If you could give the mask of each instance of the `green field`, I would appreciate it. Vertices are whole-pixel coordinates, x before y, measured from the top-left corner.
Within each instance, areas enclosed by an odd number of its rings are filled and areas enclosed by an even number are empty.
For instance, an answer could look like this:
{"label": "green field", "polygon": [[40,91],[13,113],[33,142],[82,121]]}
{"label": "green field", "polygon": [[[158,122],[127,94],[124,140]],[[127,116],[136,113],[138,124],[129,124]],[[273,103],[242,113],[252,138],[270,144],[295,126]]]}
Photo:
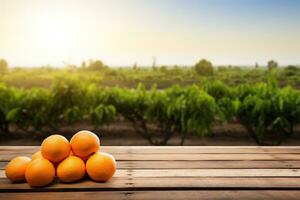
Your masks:
{"label": "green field", "polygon": [[[64,77],[68,77],[70,79],[77,79],[83,82],[91,82],[96,84],[100,87],[106,87],[117,86],[131,88],[136,88],[140,82],[148,89],[155,85],[157,88],[162,89],[170,87],[174,85],[187,86],[200,83],[204,80],[213,81],[218,80],[232,86],[244,83],[249,83],[266,82],[268,77],[269,69],[265,66],[258,67],[252,66],[219,66],[213,67],[213,72],[207,76],[204,71],[203,75],[198,73],[193,66],[188,66],[184,67],[178,66],[163,66],[141,67],[136,66],[130,67],[107,67],[102,64],[98,67],[94,67],[90,64],[88,65],[84,64],[83,66],[70,66],[63,68],[54,68],[50,66],[46,67],[30,68],[13,68],[7,71],[0,76],[0,81],[5,83],[7,85],[19,88],[29,88],[36,87],[49,88],[54,80]],[[300,71],[299,66],[283,66],[277,68],[276,77],[280,86],[289,85],[298,88],[300,87]]]}
{"label": "green field", "polygon": [[[34,68],[12,68],[1,75],[0,94],[0,129],[3,136],[17,132],[22,132],[37,135],[47,135],[63,126],[72,126],[72,124],[83,123],[91,125],[95,131],[103,126],[120,120],[124,120],[131,124],[137,134],[141,136],[151,144],[164,145],[174,136],[180,136],[182,145],[187,135],[197,135],[202,137],[213,135],[212,126],[216,123],[226,123],[237,122],[246,128],[258,144],[277,144],[294,134],[294,128],[300,121],[300,94],[297,89],[300,85],[300,69],[292,66],[269,70],[265,67],[254,68],[246,67],[215,67],[207,74],[205,70],[200,72],[193,67],[155,67],[111,68],[103,66],[99,69],[88,67],[72,67],[58,69],[48,67]],[[11,126],[16,127],[11,131]]]}

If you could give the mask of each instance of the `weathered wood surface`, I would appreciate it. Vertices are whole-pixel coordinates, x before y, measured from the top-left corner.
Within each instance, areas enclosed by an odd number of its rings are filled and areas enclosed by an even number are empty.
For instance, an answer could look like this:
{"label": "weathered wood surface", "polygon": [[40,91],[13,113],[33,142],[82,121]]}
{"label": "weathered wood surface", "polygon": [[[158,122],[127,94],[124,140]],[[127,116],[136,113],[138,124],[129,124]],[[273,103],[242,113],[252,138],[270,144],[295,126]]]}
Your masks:
{"label": "weathered wood surface", "polygon": [[5,177],[5,167],[10,159],[18,155],[30,155],[39,150],[39,147],[23,146],[19,147],[11,146],[1,146],[0,151],[0,199],[75,199],[99,199],[300,199],[300,147],[215,147],[211,146],[203,147],[102,147],[102,151],[112,153],[117,160],[118,166],[117,172],[111,180],[105,183],[98,183],[85,179],[79,182],[71,184],[62,184],[57,180],[49,186],[44,188],[31,188],[25,183],[12,184]]}

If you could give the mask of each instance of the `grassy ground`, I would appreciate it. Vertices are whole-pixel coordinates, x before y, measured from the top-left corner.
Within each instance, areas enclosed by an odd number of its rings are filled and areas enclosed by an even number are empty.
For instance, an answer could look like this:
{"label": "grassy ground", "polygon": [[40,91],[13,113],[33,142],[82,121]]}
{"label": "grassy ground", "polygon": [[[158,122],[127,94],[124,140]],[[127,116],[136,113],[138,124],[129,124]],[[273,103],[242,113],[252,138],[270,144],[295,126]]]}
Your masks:
{"label": "grassy ground", "polygon": [[[184,85],[198,84],[202,79],[215,80],[219,80],[231,85],[234,85],[248,82],[251,83],[259,82],[267,80],[268,70],[265,68],[242,67],[222,68],[214,68],[214,74],[211,76],[199,76],[192,67],[168,67],[146,68],[133,69],[131,68],[108,68],[98,71],[91,71],[78,68],[64,68],[60,69],[43,67],[45,68],[16,68],[12,69],[4,75],[0,75],[0,80],[8,85],[21,88],[43,87],[46,88],[50,87],[52,82],[59,77],[66,77],[82,81],[94,82],[100,86],[119,86],[132,88],[137,86],[141,82],[148,88],[154,85],[161,89],[169,87],[175,84]],[[277,77],[281,85],[291,85],[300,88],[300,68],[293,69],[285,68],[279,68],[277,71]]]}

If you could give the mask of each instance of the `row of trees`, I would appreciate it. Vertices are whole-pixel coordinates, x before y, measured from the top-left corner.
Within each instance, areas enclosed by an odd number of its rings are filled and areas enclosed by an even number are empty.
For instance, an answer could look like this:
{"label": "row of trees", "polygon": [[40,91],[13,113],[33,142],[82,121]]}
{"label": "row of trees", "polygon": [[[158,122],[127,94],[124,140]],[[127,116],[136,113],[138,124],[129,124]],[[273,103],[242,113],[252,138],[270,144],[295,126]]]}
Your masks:
{"label": "row of trees", "polygon": [[[196,63],[194,67],[196,72],[200,75],[209,76],[213,75],[213,64],[209,61],[205,59],[201,59],[200,61]],[[79,67],[82,69],[93,71],[100,71],[108,68],[108,66],[104,64],[101,60],[91,60],[88,62],[82,62],[81,66]],[[0,59],[0,74],[3,73],[7,72],[8,68],[8,64],[6,60],[2,59]],[[270,70],[274,69],[278,67],[278,63],[276,61],[272,60],[269,60],[267,66],[269,70]],[[155,63],[155,59],[153,62],[152,69],[156,69]],[[135,63],[133,67],[133,69],[137,69],[138,67],[136,63]],[[256,67],[258,67],[258,65],[256,62]],[[72,65],[71,65],[71,67],[77,67]]]}
{"label": "row of trees", "polygon": [[[100,60],[91,60],[88,62],[82,62],[81,66],[80,67],[81,69],[93,71],[99,71],[109,68]],[[0,74],[3,74],[7,72],[9,67],[8,62],[4,59],[0,59]],[[69,65],[69,67],[74,68],[76,68],[77,67],[73,65]]]}
{"label": "row of trees", "polygon": [[158,90],[154,87],[148,91],[141,83],[136,89],[129,89],[117,87],[107,88],[99,88],[95,84],[83,83],[79,80],[61,79],[56,80],[50,89],[29,89],[25,90],[8,87],[3,84],[0,85],[0,132],[9,133],[9,127],[12,123],[22,131],[42,134],[48,131],[58,131],[60,126],[83,122],[93,125],[96,130],[104,124],[108,124],[119,118],[123,118],[132,124],[136,133],[142,136],[152,144],[159,145],[167,144],[168,140],[176,134],[180,134],[183,142],[188,134],[195,134],[202,136],[213,134],[212,127],[215,122],[227,123],[234,120],[239,122],[246,127],[259,144],[264,144],[268,140],[277,145],[283,139],[292,135],[296,124],[300,122],[300,95],[298,91],[290,87],[278,88],[275,79],[271,76],[268,83],[245,84],[234,87],[225,84],[219,81],[213,82],[203,82],[199,85],[184,87],[174,86],[164,90]]}
{"label": "row of trees", "polygon": [[[197,74],[205,76],[212,76],[214,71],[213,70],[213,64],[209,61],[205,59],[203,59],[196,63],[194,67]],[[277,68],[278,67],[278,63],[276,61],[272,60],[270,60],[269,62],[268,60],[267,67],[269,71],[270,71]],[[256,68],[258,68],[258,64],[256,62],[255,67]],[[222,70],[225,68],[223,67],[219,68]]]}

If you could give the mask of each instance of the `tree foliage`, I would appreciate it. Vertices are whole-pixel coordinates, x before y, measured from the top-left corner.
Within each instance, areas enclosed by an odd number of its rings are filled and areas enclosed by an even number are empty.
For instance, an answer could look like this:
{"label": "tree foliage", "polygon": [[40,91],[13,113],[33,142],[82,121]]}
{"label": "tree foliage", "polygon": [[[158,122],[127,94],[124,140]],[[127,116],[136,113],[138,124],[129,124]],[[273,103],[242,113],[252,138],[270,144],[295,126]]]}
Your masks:
{"label": "tree foliage", "polygon": [[106,68],[106,67],[101,60],[98,60],[94,61],[90,61],[89,65],[87,67],[88,70],[95,71],[100,71]]}
{"label": "tree foliage", "polygon": [[290,87],[286,87],[281,90],[277,85],[276,80],[272,74],[269,78],[268,83],[262,83],[254,85],[252,94],[248,95],[241,100],[241,107],[239,111],[238,116],[241,120],[244,125],[253,133],[254,137],[259,144],[270,144],[267,142],[271,142],[271,144],[278,144],[285,138],[292,135],[294,129],[294,125],[300,122],[299,118],[300,112],[300,97],[299,92],[295,90]]}
{"label": "tree foliage", "polygon": [[268,70],[276,69],[278,67],[278,63],[276,61],[272,60],[270,60],[269,62],[268,60],[267,68],[268,66]]}
{"label": "tree foliage", "polygon": [[213,66],[211,62],[205,59],[200,60],[197,64],[196,62],[195,68],[196,72],[200,75],[208,76],[212,76],[213,74]]}
{"label": "tree foliage", "polygon": [[202,137],[213,133],[212,125],[217,121],[226,122],[233,120],[239,122],[247,128],[259,144],[277,144],[293,134],[295,126],[300,123],[300,96],[299,91],[288,86],[282,88],[278,87],[274,74],[271,74],[267,83],[243,84],[236,86],[230,86],[220,81],[204,81],[197,85],[183,87],[177,85],[163,90],[157,89],[154,85],[150,90],[140,83],[137,88],[106,87],[100,87],[96,84],[78,79],[73,79],[62,77],[55,79],[50,89],[42,88],[20,89],[0,84],[0,133],[9,133],[9,126],[13,125],[23,132],[43,134],[44,130],[58,130],[60,125],[70,125],[78,123],[87,123],[97,129],[118,119],[126,120],[132,124],[136,133],[154,145],[165,145],[176,134],[180,136],[182,145],[187,135],[194,134]]}

